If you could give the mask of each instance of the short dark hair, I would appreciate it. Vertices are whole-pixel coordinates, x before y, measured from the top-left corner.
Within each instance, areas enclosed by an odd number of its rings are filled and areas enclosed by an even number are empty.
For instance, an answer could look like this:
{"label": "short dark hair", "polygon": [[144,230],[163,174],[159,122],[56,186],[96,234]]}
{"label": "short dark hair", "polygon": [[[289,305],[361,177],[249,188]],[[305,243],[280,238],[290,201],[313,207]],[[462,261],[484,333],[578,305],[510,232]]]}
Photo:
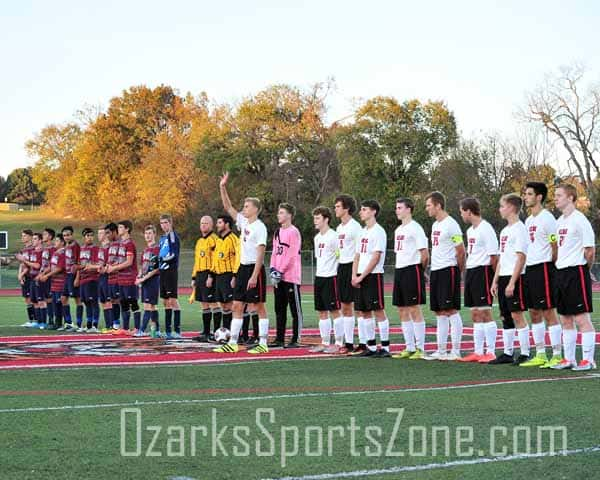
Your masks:
{"label": "short dark hair", "polygon": [[33,231],[30,229],[25,229],[20,232],[29,236],[32,236],[33,235]]}
{"label": "short dark hair", "polygon": [[62,234],[63,233],[58,233],[55,238],[56,239],[57,239],[64,244],[65,242],[64,238]]}
{"label": "short dark hair", "polygon": [[467,197],[463,199],[459,202],[460,208],[465,211],[470,211],[473,215],[480,216],[481,214],[481,206],[479,200],[473,197]]}
{"label": "short dark hair", "polygon": [[330,223],[332,218],[332,214],[331,210],[327,207],[323,206],[319,206],[314,209],[313,208],[312,214],[313,216],[320,215],[328,220],[328,223]]}
{"label": "short dark hair", "polygon": [[521,210],[523,202],[521,196],[515,193],[508,193],[510,194],[506,194],[501,197],[501,201],[503,201],[511,205],[515,208],[515,209],[518,214]]}
{"label": "short dark hair", "polygon": [[361,202],[361,207],[364,207],[369,208],[375,211],[375,217],[377,217],[381,209],[381,207],[378,201],[373,199],[369,199]]}
{"label": "short dark hair", "polygon": [[571,196],[574,203],[575,201],[576,203],[578,196],[577,190],[574,185],[567,183],[561,183],[555,188],[559,188],[564,190],[567,196]]}
{"label": "short dark hair", "polygon": [[110,222],[103,228],[111,232],[117,232],[118,230],[118,226],[113,222]]}
{"label": "short dark hair", "polygon": [[283,209],[293,216],[295,216],[296,210],[296,209],[292,204],[285,202],[279,204],[278,209]]}
{"label": "short dark hair", "polygon": [[396,204],[400,203],[401,204],[405,205],[405,207],[410,209],[412,214],[414,210],[415,206],[414,202],[411,198],[405,197],[401,197],[396,199]]}
{"label": "short dark hair", "polygon": [[82,236],[85,236],[91,233],[92,235],[94,232],[91,228],[87,227],[85,227],[82,232]]}
{"label": "short dark hair", "polygon": [[443,209],[445,209],[445,206],[446,200],[444,196],[441,192],[437,191],[434,191],[430,193],[424,198],[426,202],[428,199],[432,199],[431,200],[434,205],[438,205]]}
{"label": "short dark hair", "polygon": [[36,232],[32,234],[33,237],[37,237],[40,240],[42,240],[42,233]]}
{"label": "short dark hair", "polygon": [[339,194],[335,199],[335,203],[340,202],[343,208],[347,210],[350,215],[353,215],[356,211],[356,203],[355,198],[351,196],[346,194]]}
{"label": "short dark hair", "polygon": [[133,229],[133,225],[131,221],[129,220],[118,221],[118,225],[122,225],[124,227],[128,230],[128,233],[131,233]]}
{"label": "short dark hair", "polygon": [[222,214],[217,217],[217,220],[221,220],[228,225],[231,230],[233,227],[234,221],[232,217],[230,215],[226,214]]}
{"label": "short dark hair", "polygon": [[44,230],[52,240],[55,237],[56,233],[54,229],[50,228],[45,228]]}
{"label": "short dark hair", "polygon": [[531,181],[526,183],[526,189],[529,188],[533,189],[536,196],[541,194],[542,198],[542,203],[545,202],[548,192],[548,188],[545,183],[539,182]]}
{"label": "short dark hair", "polygon": [[73,227],[69,225],[70,226],[64,226],[60,232],[64,234],[65,231],[68,231],[72,233],[74,232],[74,228]]}

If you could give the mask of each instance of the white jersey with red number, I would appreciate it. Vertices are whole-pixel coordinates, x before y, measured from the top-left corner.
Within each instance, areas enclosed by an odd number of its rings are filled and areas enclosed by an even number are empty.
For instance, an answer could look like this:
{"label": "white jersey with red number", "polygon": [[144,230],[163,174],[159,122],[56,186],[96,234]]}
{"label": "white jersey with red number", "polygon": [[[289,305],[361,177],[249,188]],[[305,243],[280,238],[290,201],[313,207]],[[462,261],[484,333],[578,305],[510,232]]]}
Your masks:
{"label": "white jersey with red number", "polygon": [[396,254],[396,263],[395,268],[398,269],[421,263],[421,257],[420,250],[428,248],[428,241],[424,231],[420,224],[413,220],[408,223],[399,225],[395,231],[394,236],[394,250]]}
{"label": "white jersey with red number", "polygon": [[255,264],[257,260],[257,250],[258,246],[262,245],[266,246],[267,240],[267,230],[263,222],[258,218],[251,223],[240,213],[237,214],[237,225],[241,233],[240,238],[241,249],[240,262],[243,265]]}
{"label": "white jersey with red number", "polygon": [[525,224],[528,234],[529,244],[527,252],[527,258],[526,265],[530,266],[552,261],[552,249],[551,244],[556,241],[556,228],[557,222],[553,215],[548,210],[543,209],[536,215],[531,215],[526,219]]}
{"label": "white jersey with red number", "polygon": [[368,227],[363,228],[361,235],[358,240],[356,247],[356,251],[359,255],[358,274],[362,274],[371,260],[374,252],[381,252],[379,260],[372,271],[369,273],[383,273],[386,251],[387,236],[385,231],[379,224],[375,223],[372,227],[368,228]]}
{"label": "white jersey with red number", "polygon": [[[518,252],[527,255],[528,239],[526,227],[520,220],[511,225],[507,225],[500,233],[499,262],[499,276],[512,276],[518,257]],[[522,274],[526,267],[523,266]]]}
{"label": "white jersey with red number", "polygon": [[467,255],[466,268],[469,269],[481,266],[487,266],[491,264],[491,255],[498,255],[498,240],[495,232],[492,226],[487,221],[482,219],[477,227],[471,226],[467,231]]}
{"label": "white jersey with red number", "polygon": [[324,234],[318,233],[314,238],[314,245],[316,264],[316,277],[332,277],[337,275],[338,263],[338,235],[334,230],[330,229]]}
{"label": "white jersey with red number", "polygon": [[462,232],[457,222],[450,216],[447,217],[441,221],[435,221],[432,226],[431,241],[431,270],[434,271],[457,265],[456,250],[456,246],[460,245],[463,241],[462,236]]}
{"label": "white jersey with red number", "polygon": [[341,264],[347,264],[353,262],[356,251],[356,244],[362,232],[362,228],[358,222],[352,218],[345,224],[340,223],[337,227],[336,230],[338,236],[339,262]]}
{"label": "white jersey with red number", "polygon": [[557,270],[575,266],[583,265],[587,263],[584,254],[585,247],[595,247],[595,236],[591,225],[588,219],[580,211],[576,210],[567,216],[563,215],[557,220],[558,246],[558,251],[556,265]]}

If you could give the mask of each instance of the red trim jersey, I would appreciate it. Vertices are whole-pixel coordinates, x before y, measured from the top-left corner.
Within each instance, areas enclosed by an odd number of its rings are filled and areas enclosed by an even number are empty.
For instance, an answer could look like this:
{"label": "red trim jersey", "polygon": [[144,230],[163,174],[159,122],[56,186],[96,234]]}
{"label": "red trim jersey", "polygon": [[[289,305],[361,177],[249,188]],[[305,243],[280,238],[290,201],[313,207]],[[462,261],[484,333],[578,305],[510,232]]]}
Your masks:
{"label": "red trim jersey", "polygon": [[[107,265],[115,265],[119,263],[119,249],[121,244],[120,240],[110,242],[108,249],[108,254],[106,262]],[[108,285],[118,285],[118,272],[112,272],[108,274]]]}
{"label": "red trim jersey", "polygon": [[74,241],[69,244],[65,246],[66,270],[68,274],[72,274],[76,273],[75,268],[79,259],[80,248],[79,244],[75,241]]}
{"label": "red trim jersey", "polygon": [[[95,245],[85,245],[81,247],[79,257],[79,264],[82,268],[90,264],[96,264],[98,257],[98,247]],[[99,274],[97,270],[90,270],[86,271],[82,269],[80,271],[80,275],[79,279],[80,285],[84,285],[93,281],[97,281],[99,277]]]}
{"label": "red trim jersey", "polygon": [[65,284],[66,278],[66,263],[65,248],[59,248],[61,249],[55,250],[51,258],[50,264],[52,269],[61,269],[61,272],[51,276],[51,292],[62,293]]}
{"label": "red trim jersey", "polygon": [[118,252],[118,263],[121,264],[126,262],[128,255],[133,255],[133,263],[128,267],[118,271],[118,284],[121,286],[130,286],[135,285],[135,281],[137,277],[138,270],[137,263],[137,253],[135,243],[129,238],[121,241]]}

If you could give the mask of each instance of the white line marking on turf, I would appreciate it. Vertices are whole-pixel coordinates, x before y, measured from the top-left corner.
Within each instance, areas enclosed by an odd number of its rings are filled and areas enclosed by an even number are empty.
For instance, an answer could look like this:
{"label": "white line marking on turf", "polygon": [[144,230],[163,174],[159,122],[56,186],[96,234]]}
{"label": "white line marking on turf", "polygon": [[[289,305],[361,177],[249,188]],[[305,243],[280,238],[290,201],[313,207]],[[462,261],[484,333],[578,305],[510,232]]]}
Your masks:
{"label": "white line marking on turf", "polygon": [[594,379],[599,378],[600,374],[589,374],[586,375],[568,378],[549,378],[525,379],[478,383],[463,385],[455,385],[420,387],[413,387],[395,390],[391,389],[319,392],[296,393],[271,395],[196,399],[141,401],[104,404],[86,404],[55,406],[14,408],[0,409],[0,413],[16,413],[50,411],[87,410],[92,409],[138,406],[148,406],[177,404],[184,405],[189,404],[193,405],[220,402],[235,402],[261,400],[296,399],[301,398],[374,394],[399,394],[417,392],[456,390],[483,387],[488,387],[519,384]]}
{"label": "white line marking on turf", "polygon": [[590,447],[567,450],[563,450],[555,452],[546,452],[526,454],[519,454],[495,457],[491,457],[479,458],[471,460],[460,460],[441,463],[433,463],[421,465],[392,467],[383,469],[340,472],[336,473],[280,477],[276,479],[263,479],[266,480],[324,480],[342,478],[348,478],[391,474],[407,472],[424,471],[462,466],[511,461],[517,460],[565,456],[600,452],[600,445]]}

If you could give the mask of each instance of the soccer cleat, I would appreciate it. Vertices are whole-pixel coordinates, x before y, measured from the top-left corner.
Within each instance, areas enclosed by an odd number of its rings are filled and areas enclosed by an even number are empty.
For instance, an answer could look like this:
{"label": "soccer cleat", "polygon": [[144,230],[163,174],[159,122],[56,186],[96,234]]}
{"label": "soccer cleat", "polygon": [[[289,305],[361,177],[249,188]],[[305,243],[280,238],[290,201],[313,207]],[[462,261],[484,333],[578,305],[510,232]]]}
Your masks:
{"label": "soccer cleat", "polygon": [[338,353],[341,355],[351,355],[353,348],[352,350],[345,346],[340,348]]}
{"label": "soccer cleat", "polygon": [[328,346],[321,344],[319,344],[309,349],[309,352],[312,353],[321,353],[325,351]]}
{"label": "soccer cleat", "polygon": [[70,331],[72,332],[76,330],[72,323],[66,323],[64,327],[64,331]]}
{"label": "soccer cleat", "polygon": [[257,337],[250,337],[246,342],[245,344],[248,346],[252,346],[260,344],[259,343],[259,338]]}
{"label": "soccer cleat", "polygon": [[209,336],[205,334],[200,334],[197,336],[192,338],[192,341],[198,342],[205,343],[209,341]]}
{"label": "soccer cleat", "polygon": [[87,329],[87,333],[99,333],[98,329],[96,327],[92,326],[91,328]]}
{"label": "soccer cleat", "polygon": [[558,370],[571,369],[577,366],[575,362],[571,362],[564,358],[557,365],[550,367],[553,369]]}
{"label": "soccer cleat", "polygon": [[172,332],[166,332],[166,333],[164,338],[168,340],[172,339],[173,337],[173,336]]}
{"label": "soccer cleat", "polygon": [[528,355],[520,354],[514,359],[513,364],[513,366],[520,366],[521,364],[526,362],[530,360],[530,358]]}
{"label": "soccer cleat", "polygon": [[536,354],[536,356],[529,360],[520,364],[519,366],[522,367],[540,367],[546,364],[548,361],[547,357],[545,353],[541,352],[541,353]]}
{"label": "soccer cleat", "polygon": [[365,351],[367,350],[367,348],[365,344],[359,344],[358,346],[354,348],[354,349],[351,353],[351,355],[359,355]]}
{"label": "soccer cleat", "polygon": [[40,330],[44,330],[48,328],[47,324],[45,323],[40,323],[38,327]]}
{"label": "soccer cleat", "polygon": [[538,368],[542,369],[550,369],[559,364],[563,359],[562,355],[555,355],[543,365]]}
{"label": "soccer cleat", "polygon": [[132,336],[137,337],[144,337],[148,336],[148,334],[141,330],[139,330]]}
{"label": "soccer cleat", "polygon": [[32,322],[29,328],[33,328],[35,329],[39,328],[40,324],[39,323],[34,321],[35,322]]}
{"label": "soccer cleat", "polygon": [[486,364],[496,359],[496,355],[493,353],[488,353],[483,355],[482,355],[479,360],[478,363],[486,363]]}
{"label": "soccer cleat", "polygon": [[376,358],[378,355],[377,350],[371,350],[367,348],[363,351],[357,354],[354,354],[358,357],[365,357],[363,358],[371,357]]}
{"label": "soccer cleat", "polygon": [[425,354],[424,353],[422,350],[417,349],[409,358],[409,360],[420,360],[424,359]]}
{"label": "soccer cleat", "polygon": [[446,352],[442,352],[436,351],[431,354],[425,356],[424,359],[428,361],[446,361],[448,356]]}
{"label": "soccer cleat", "polygon": [[484,356],[479,354],[473,353],[472,353],[468,355],[457,360],[457,361],[467,363],[478,363],[481,359]]}
{"label": "soccer cleat", "polygon": [[509,355],[503,352],[500,356],[488,362],[488,364],[492,365],[507,364],[512,364],[514,363],[514,359],[513,355]]}
{"label": "soccer cleat", "polygon": [[287,345],[286,344],[284,348],[301,348],[302,346],[299,342],[295,341],[291,341]]}
{"label": "soccer cleat", "polygon": [[248,354],[264,354],[269,352],[267,345],[260,344],[255,347],[247,351]]}
{"label": "soccer cleat", "polygon": [[405,350],[402,351],[393,355],[392,354],[392,358],[397,359],[407,359],[409,358],[417,352],[413,351],[410,351],[405,349]]}
{"label": "soccer cleat", "polygon": [[29,321],[21,325],[21,327],[29,328],[31,327],[33,322]]}
{"label": "soccer cleat", "polygon": [[390,358],[392,357],[389,351],[382,348],[383,349],[378,350],[373,357],[374,358]]}
{"label": "soccer cleat", "polygon": [[340,352],[340,348],[342,348],[338,345],[333,344],[333,345],[328,346],[323,352],[327,354],[339,354]]}
{"label": "soccer cleat", "polygon": [[113,328],[102,328],[100,331],[100,333],[104,334],[108,334],[112,333]]}
{"label": "soccer cleat", "polygon": [[113,328],[111,333],[114,335],[123,335],[127,332],[125,330],[118,328]]}
{"label": "soccer cleat", "polygon": [[459,353],[454,352],[450,352],[446,357],[446,361],[460,361],[462,358]]}
{"label": "soccer cleat", "polygon": [[87,328],[82,327],[79,327],[76,329],[76,333],[85,333],[87,332]]}
{"label": "soccer cleat", "polygon": [[228,344],[224,344],[219,347],[212,350],[215,353],[237,353],[239,348],[237,344],[232,344],[226,343]]}
{"label": "soccer cleat", "polygon": [[578,365],[573,367],[572,370],[575,371],[583,371],[592,370],[597,368],[596,363],[593,361],[586,360],[582,360]]}
{"label": "soccer cleat", "polygon": [[180,332],[173,332],[172,335],[172,339],[181,339],[183,338]]}
{"label": "soccer cleat", "polygon": [[284,341],[281,341],[277,340],[273,342],[272,342],[269,344],[268,345],[269,348],[284,348],[285,346]]}

